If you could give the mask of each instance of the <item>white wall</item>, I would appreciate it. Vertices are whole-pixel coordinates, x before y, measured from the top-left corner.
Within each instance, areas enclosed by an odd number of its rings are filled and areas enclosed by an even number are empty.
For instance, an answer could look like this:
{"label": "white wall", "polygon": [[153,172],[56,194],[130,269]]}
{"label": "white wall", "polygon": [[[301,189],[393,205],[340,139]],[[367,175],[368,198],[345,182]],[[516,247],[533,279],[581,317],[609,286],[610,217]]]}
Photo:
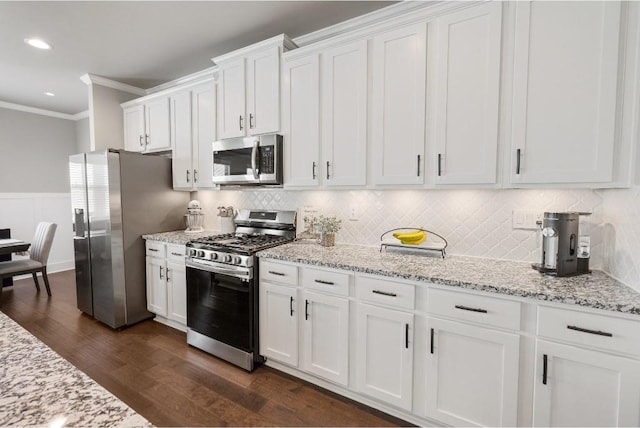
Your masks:
{"label": "white wall", "polygon": [[75,125],[76,129],[76,153],[88,152],[92,151],[91,147],[90,128],[90,121],[89,116],[83,119],[77,120]]}
{"label": "white wall", "polygon": [[104,150],[110,148],[120,149],[124,148],[124,136],[123,113],[120,104],[140,96],[93,83],[88,86],[89,101],[90,121],[91,151],[96,150]]}

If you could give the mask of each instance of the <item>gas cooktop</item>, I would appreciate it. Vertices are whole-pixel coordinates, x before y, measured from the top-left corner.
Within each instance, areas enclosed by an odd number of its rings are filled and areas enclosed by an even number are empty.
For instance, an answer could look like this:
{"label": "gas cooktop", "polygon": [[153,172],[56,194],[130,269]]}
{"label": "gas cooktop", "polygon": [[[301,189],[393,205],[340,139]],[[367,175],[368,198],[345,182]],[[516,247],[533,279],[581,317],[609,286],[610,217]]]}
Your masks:
{"label": "gas cooktop", "polygon": [[228,233],[230,234],[214,235],[205,237],[190,241],[187,246],[192,248],[232,252],[237,252],[245,254],[251,254],[261,250],[292,241],[292,237],[281,236],[277,235],[252,233],[236,233],[238,234]]}

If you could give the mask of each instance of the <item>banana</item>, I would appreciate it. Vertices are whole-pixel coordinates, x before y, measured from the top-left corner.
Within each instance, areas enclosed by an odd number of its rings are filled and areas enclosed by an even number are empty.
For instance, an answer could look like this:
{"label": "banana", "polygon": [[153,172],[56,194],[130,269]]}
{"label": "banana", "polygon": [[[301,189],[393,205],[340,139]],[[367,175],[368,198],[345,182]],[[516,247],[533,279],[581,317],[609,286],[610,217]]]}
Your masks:
{"label": "banana", "polygon": [[409,245],[418,245],[426,240],[427,235],[426,235],[425,231],[421,230],[416,230],[412,232],[404,233],[397,232],[393,234],[394,237],[400,240],[402,244]]}
{"label": "banana", "polygon": [[392,235],[398,239],[406,239],[410,240],[414,239],[418,239],[424,235],[426,233],[422,230],[414,230],[416,231],[405,233],[397,232]]}

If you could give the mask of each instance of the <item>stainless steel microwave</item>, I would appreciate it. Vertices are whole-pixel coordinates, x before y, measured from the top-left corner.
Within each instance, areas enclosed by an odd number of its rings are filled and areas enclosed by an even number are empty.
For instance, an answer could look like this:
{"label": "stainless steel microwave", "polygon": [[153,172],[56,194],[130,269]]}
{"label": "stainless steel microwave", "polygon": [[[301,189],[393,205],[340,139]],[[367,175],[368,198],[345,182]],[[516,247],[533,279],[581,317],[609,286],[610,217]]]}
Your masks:
{"label": "stainless steel microwave", "polygon": [[222,185],[279,185],[283,183],[282,163],[283,137],[277,134],[267,134],[258,136],[217,141],[213,143],[213,182]]}

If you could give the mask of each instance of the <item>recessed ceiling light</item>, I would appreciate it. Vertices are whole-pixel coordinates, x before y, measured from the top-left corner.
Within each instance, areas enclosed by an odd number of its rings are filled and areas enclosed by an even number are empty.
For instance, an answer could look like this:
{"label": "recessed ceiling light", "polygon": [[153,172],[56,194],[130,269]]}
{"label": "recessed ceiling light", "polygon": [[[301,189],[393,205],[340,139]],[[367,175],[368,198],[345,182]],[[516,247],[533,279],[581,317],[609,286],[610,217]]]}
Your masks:
{"label": "recessed ceiling light", "polygon": [[50,92],[45,92],[45,95],[52,97],[56,96],[55,95],[54,93]]}
{"label": "recessed ceiling light", "polygon": [[48,50],[52,48],[52,46],[48,43],[40,39],[32,38],[27,38],[23,40],[31,46],[39,49]]}

